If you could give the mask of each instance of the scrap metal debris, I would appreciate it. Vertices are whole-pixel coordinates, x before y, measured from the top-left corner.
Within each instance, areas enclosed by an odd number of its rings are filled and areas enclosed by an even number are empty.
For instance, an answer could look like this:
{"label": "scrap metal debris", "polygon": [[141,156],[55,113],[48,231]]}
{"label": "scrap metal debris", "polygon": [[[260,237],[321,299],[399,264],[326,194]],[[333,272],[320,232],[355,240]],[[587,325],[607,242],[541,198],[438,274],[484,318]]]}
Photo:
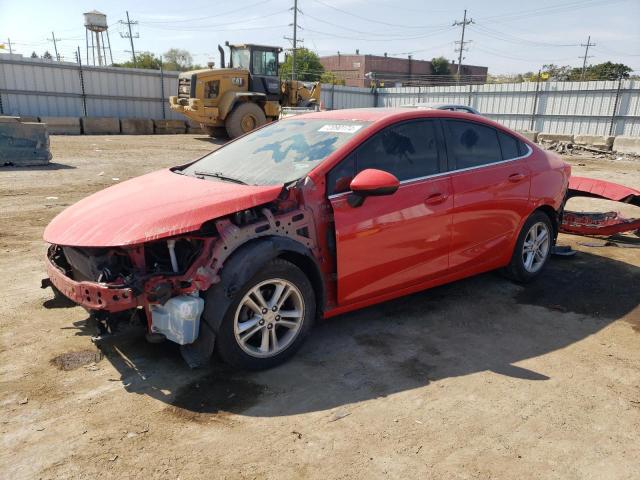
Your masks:
{"label": "scrap metal debris", "polygon": [[[560,227],[561,232],[582,235],[593,235],[608,236],[624,232],[640,232],[640,218],[626,218],[618,212],[577,212],[564,210]],[[584,197],[610,200],[640,206],[640,191],[608,181],[571,176],[566,200],[576,197]]]}

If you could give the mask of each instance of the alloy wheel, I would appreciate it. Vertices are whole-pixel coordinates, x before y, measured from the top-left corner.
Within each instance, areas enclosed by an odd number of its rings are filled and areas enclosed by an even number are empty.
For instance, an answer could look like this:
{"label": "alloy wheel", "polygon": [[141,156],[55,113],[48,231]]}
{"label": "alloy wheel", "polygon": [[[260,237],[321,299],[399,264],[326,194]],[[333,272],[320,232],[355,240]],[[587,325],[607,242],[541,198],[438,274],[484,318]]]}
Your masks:
{"label": "alloy wheel", "polygon": [[236,310],[234,320],[234,336],[239,347],[246,353],[252,356],[261,358],[272,357],[285,350],[293,341],[300,331],[304,317],[304,301],[300,290],[290,281],[278,278],[264,281],[251,288],[243,297]]}
{"label": "alloy wheel", "polygon": [[550,250],[550,246],[551,242],[549,228],[544,222],[537,222],[531,226],[526,236],[523,244],[522,257],[524,268],[530,273],[535,273],[543,267]]}

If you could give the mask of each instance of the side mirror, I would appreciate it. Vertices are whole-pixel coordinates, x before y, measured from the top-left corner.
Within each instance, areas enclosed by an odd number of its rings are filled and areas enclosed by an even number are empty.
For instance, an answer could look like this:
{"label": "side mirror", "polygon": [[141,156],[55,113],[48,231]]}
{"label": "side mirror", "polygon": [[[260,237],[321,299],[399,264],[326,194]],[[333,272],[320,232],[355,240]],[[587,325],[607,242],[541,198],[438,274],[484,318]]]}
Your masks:
{"label": "side mirror", "polygon": [[358,207],[363,204],[365,198],[369,196],[379,196],[390,195],[396,192],[399,187],[399,180],[393,175],[385,171],[374,169],[365,169],[356,175],[356,177],[351,181],[350,186],[352,193],[348,198],[349,205],[353,207]]}

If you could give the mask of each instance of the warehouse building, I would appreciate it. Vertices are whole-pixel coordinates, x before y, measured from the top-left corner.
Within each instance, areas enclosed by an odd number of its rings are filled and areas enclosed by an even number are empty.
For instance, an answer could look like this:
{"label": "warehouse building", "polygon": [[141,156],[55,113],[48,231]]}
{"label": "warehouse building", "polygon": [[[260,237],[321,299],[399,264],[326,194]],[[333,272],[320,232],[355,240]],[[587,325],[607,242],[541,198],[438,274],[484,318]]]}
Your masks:
{"label": "warehouse building", "polygon": [[[355,55],[347,55],[339,53],[335,55],[319,57],[325,71],[334,73],[338,79],[344,80],[345,85],[357,87],[371,87],[373,80],[380,86],[391,87],[395,86],[451,84],[456,83],[457,64],[451,63],[449,67],[451,75],[434,75],[431,61],[423,60],[416,60],[409,56],[405,58],[371,55],[361,55],[357,49]],[[467,84],[482,84],[486,83],[488,67],[468,65],[463,64],[460,73],[460,82]]]}

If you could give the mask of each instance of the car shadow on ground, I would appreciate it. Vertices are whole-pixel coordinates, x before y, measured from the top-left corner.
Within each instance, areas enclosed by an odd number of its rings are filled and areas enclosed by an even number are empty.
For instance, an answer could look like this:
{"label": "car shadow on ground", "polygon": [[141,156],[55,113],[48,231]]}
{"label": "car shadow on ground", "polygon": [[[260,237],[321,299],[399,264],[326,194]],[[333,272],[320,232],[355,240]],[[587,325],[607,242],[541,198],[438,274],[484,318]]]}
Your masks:
{"label": "car shadow on ground", "polygon": [[54,170],[71,169],[75,169],[75,166],[68,165],[54,162],[50,162],[44,165],[20,166],[13,165],[10,161],[9,164],[0,165],[0,172],[19,171],[42,170]]}
{"label": "car shadow on ground", "polygon": [[[630,312],[640,304],[640,268],[608,258],[581,252],[575,258],[553,259],[538,281],[526,286],[515,285],[493,272],[422,292],[318,323],[300,352],[284,365],[265,372],[251,373],[234,371],[215,361],[207,369],[189,370],[180,356],[177,346],[171,343],[149,344],[139,337],[104,348],[106,357],[120,373],[124,387],[131,393],[149,395],[164,402],[173,414],[193,419],[228,412],[250,416],[278,416],[325,410],[421,387],[438,380],[487,370],[526,381],[546,381],[549,377],[546,372],[532,371],[514,364],[566,347],[591,335]],[[81,335],[86,325],[79,325]]]}

